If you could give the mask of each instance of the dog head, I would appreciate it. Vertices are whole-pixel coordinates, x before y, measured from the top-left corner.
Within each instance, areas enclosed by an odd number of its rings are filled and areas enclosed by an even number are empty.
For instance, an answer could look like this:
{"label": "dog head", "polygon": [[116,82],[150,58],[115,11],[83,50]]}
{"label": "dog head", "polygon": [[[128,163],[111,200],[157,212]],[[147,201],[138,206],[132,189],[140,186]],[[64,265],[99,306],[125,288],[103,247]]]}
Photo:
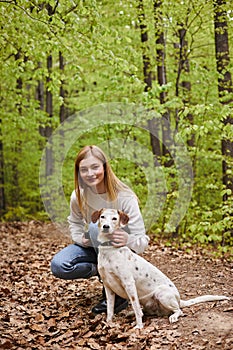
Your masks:
{"label": "dog head", "polygon": [[128,223],[129,219],[128,215],[121,211],[116,209],[103,209],[93,212],[93,213],[91,218],[93,223],[95,223],[99,221],[98,225],[101,232],[109,234],[112,234],[117,228],[122,227],[123,227]]}

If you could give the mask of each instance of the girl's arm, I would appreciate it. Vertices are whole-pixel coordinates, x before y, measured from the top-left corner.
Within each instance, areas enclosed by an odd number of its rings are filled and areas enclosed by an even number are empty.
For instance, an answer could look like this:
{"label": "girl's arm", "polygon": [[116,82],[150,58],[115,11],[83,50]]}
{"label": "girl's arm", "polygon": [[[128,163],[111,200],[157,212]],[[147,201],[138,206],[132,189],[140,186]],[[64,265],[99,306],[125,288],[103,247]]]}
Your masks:
{"label": "girl's arm", "polygon": [[127,227],[124,229],[129,233],[128,238],[127,246],[134,251],[139,254],[143,253],[145,249],[146,249],[148,245],[149,239],[145,232],[145,228],[143,220],[136,196],[131,196],[129,197],[124,199],[122,203],[122,209],[129,217],[129,221]]}
{"label": "girl's arm", "polygon": [[83,243],[82,238],[84,233],[85,227],[85,223],[83,217],[79,208],[75,192],[74,190],[71,195],[70,202],[70,214],[67,219],[68,219],[69,227],[71,235],[73,241],[78,244],[83,245]]}

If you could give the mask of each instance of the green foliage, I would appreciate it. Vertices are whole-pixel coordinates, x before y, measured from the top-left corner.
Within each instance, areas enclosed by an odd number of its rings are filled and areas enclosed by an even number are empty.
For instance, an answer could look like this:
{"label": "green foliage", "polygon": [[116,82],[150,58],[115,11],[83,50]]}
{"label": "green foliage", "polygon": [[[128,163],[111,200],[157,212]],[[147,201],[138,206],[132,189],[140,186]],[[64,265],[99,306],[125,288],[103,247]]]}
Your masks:
{"label": "green foliage", "polygon": [[49,221],[49,218],[46,212],[44,211],[39,212],[38,210],[34,215],[33,215],[31,211],[31,207],[30,209],[26,209],[25,207],[18,206],[16,207],[8,207],[7,213],[4,216],[3,214],[2,221],[4,222],[11,221],[9,222],[18,221],[25,221],[36,220],[45,221],[43,222]]}
{"label": "green foliage", "polygon": [[[218,79],[215,60],[214,33],[212,1],[201,1],[185,2],[164,0],[161,5],[166,45],[166,63],[167,83],[161,87],[156,80],[156,43],[153,1],[144,0],[145,24],[148,31],[148,54],[150,58],[153,80],[151,89],[145,92],[140,31],[138,16],[138,1],[62,1],[38,1],[30,2],[23,0],[15,2],[0,2],[2,35],[0,39],[1,49],[1,62],[0,105],[1,121],[0,125],[4,159],[4,185],[7,207],[3,220],[26,220],[32,217],[47,218],[40,195],[39,171],[41,156],[47,140],[39,131],[51,126],[54,131],[60,123],[59,116],[61,105],[65,107],[68,116],[102,103],[119,102],[133,103],[153,112],[160,121],[165,112],[169,112],[172,139],[177,135],[187,147],[192,164],[194,176],[191,200],[185,216],[175,229],[169,221],[181,193],[180,174],[173,154],[158,158],[156,167],[147,164],[147,157],[151,150],[149,133],[142,129],[123,124],[105,124],[88,130],[71,147],[61,162],[63,188],[67,201],[73,189],[74,158],[79,149],[88,143],[103,146],[117,175],[134,189],[139,198],[143,213],[149,217],[151,235],[157,237],[163,235],[169,240],[176,235],[184,241],[218,246],[223,253],[232,245],[232,193],[222,185],[222,161],[221,140],[233,140],[232,124],[224,125],[223,121],[232,114],[232,103],[220,104],[218,96]],[[180,29],[186,29],[187,59],[189,63],[189,72],[183,70],[179,76],[179,39],[178,34]],[[231,3],[227,1],[226,6],[229,22],[229,46],[233,48],[233,27]],[[52,94],[53,113],[50,117],[46,111],[46,91]],[[124,141],[125,149],[117,150],[117,138]],[[141,114],[140,125],[147,125],[148,115]],[[59,67],[59,54],[63,55],[65,62],[64,70]],[[53,64],[51,72],[47,66],[47,57],[52,56]],[[183,81],[189,81],[191,88],[188,93],[183,87]],[[38,99],[38,83],[42,85],[42,100]],[[165,104],[160,103],[161,92],[166,94]],[[151,203],[149,198],[153,187],[155,192]],[[86,120],[80,116],[80,125],[85,125]],[[223,193],[227,193],[227,201],[222,201]],[[60,93],[61,86],[65,92],[65,98]],[[54,182],[47,200],[56,186]],[[190,146],[189,141],[193,136],[194,144]],[[231,62],[228,72],[233,73]],[[62,147],[62,141],[54,147]],[[48,4],[54,11],[51,15]],[[123,155],[127,149],[128,158]],[[145,148],[137,148],[138,143]]]}

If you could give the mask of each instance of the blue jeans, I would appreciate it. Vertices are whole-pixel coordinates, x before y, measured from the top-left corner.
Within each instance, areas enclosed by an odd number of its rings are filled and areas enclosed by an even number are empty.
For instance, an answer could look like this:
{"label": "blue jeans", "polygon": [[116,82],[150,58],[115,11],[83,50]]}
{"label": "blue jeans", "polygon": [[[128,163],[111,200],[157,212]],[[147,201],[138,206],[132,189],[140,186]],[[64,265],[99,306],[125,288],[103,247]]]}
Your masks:
{"label": "blue jeans", "polygon": [[97,240],[98,230],[97,224],[90,223],[89,228],[89,233],[92,243],[93,247],[89,247],[85,248],[76,244],[71,244],[63,249],[54,256],[51,262],[51,270],[54,275],[55,276],[62,279],[69,280],[83,278],[87,279],[93,276],[98,275],[97,267],[97,263],[98,247],[99,244]]}

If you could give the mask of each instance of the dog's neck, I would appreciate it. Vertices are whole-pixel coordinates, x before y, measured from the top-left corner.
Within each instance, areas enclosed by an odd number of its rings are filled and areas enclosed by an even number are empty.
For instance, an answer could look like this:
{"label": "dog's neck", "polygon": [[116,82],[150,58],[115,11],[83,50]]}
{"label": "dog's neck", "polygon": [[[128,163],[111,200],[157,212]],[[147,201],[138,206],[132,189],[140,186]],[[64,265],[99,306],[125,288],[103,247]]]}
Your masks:
{"label": "dog's neck", "polygon": [[100,246],[113,246],[112,241],[106,241],[101,243],[100,242]]}
{"label": "dog's neck", "polygon": [[99,243],[100,241],[100,246],[112,246],[112,241],[107,238],[104,233],[100,231],[97,240],[98,238]]}

